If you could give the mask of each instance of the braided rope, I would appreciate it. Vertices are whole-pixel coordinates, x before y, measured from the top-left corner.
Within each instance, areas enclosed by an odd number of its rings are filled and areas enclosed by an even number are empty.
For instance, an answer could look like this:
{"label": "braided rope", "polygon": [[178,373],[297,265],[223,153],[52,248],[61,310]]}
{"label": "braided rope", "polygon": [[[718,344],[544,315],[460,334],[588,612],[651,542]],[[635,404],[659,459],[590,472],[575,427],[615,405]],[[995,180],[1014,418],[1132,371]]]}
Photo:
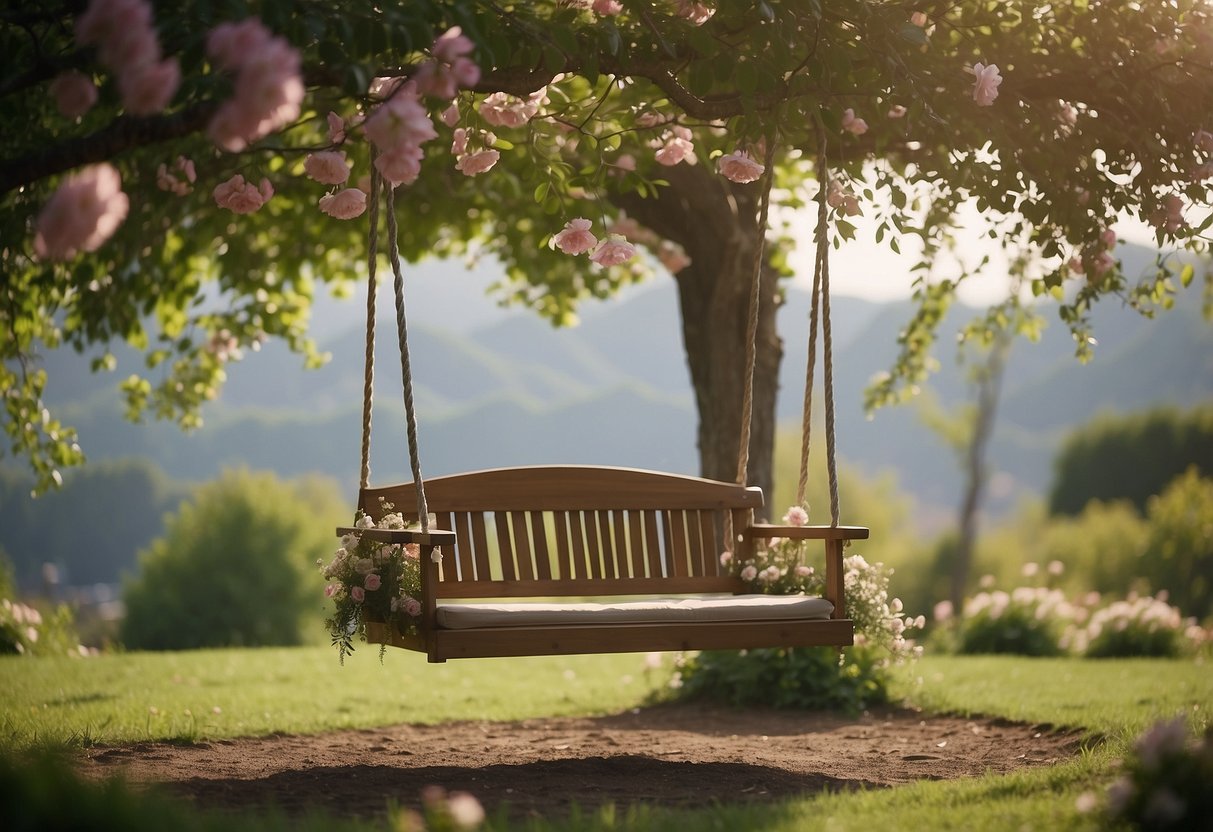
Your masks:
{"label": "braided rope", "polygon": [[387,192],[387,222],[389,238],[389,257],[393,270],[398,338],[400,354],[409,452],[413,479],[417,492],[417,510],[422,533],[427,533],[429,529],[428,508],[421,471],[417,433],[417,424],[414,406],[410,354],[408,349],[403,277],[398,248],[398,229],[394,201],[394,188],[389,185]]}
{"label": "braided rope", "polygon": [[836,442],[829,276],[828,195],[830,180],[826,151],[827,139],[824,127],[818,122],[818,206],[817,243],[812,294],[802,430],[801,464],[797,495],[798,504],[803,505],[807,486],[810,445],[812,395],[819,313],[819,303],[823,346],[823,360],[827,467],[832,526],[838,526],[840,514],[836,457]]}
{"label": "braided rope", "polygon": [[[360,489],[365,489],[369,486],[370,472],[370,442],[371,438],[376,312],[378,237],[380,174],[372,165],[369,212],[370,224],[368,247],[368,281],[367,314],[363,396]],[[372,147],[372,163],[375,152]]]}
{"label": "braided rope", "polygon": [[766,235],[770,198],[773,181],[773,160],[777,132],[773,132],[768,138],[764,162],[764,183],[760,201],[758,224],[760,232],[754,263],[747,321],[745,368],[743,386],[742,419],[736,479],[737,485],[745,485],[748,478],[748,466],[753,409],[753,392],[756,360],[762,271],[764,263]]}
{"label": "braided rope", "polygon": [[[773,162],[777,131],[768,136],[765,151],[763,181],[758,222],[759,238],[755,254],[747,320],[745,365],[743,381],[743,396],[737,471],[735,480],[738,485],[745,485],[747,481],[753,409],[753,391],[756,361],[762,267],[764,263],[766,234],[773,177]],[[727,550],[732,551],[735,542],[731,514],[726,512],[724,518],[724,538]]]}

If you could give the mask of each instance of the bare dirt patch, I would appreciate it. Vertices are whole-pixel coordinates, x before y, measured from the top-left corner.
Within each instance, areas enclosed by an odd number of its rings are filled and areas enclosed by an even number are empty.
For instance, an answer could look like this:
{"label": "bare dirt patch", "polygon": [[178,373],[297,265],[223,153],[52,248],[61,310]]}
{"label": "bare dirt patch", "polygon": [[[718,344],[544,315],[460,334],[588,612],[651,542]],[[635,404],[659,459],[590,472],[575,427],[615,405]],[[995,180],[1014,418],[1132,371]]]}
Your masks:
{"label": "bare dirt patch", "polygon": [[388,802],[416,807],[421,789],[432,784],[473,793],[491,812],[504,805],[516,817],[564,815],[574,803],[586,810],[607,803],[699,807],[722,801],[769,801],[828,790],[888,787],[920,779],[951,779],[1052,764],[1073,755],[1081,744],[1081,734],[996,720],[927,716],[907,710],[887,709],[852,718],[832,713],[738,710],[680,703],[598,718],[559,718],[506,722],[465,722],[433,726],[408,725],[307,736],[280,736],[203,742],[193,745],[150,743],[92,748],[79,760],[82,771],[93,778],[120,775],[138,784],[155,784],[208,808],[253,809],[273,806],[292,814],[317,808],[337,815],[373,816],[383,813]]}

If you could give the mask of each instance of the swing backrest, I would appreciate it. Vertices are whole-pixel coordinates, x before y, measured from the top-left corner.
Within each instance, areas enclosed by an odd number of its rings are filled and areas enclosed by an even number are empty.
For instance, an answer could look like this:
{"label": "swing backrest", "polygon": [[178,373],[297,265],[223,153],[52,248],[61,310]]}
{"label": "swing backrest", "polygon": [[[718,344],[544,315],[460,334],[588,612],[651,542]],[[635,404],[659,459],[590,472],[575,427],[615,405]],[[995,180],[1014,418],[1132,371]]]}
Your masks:
{"label": "swing backrest", "polygon": [[[532,466],[488,470],[426,479],[424,485],[433,527],[456,532],[457,543],[444,549],[436,598],[464,598],[672,594],[744,591],[744,584],[720,564],[726,513],[738,533],[752,524],[753,512],[764,504],[761,489],[686,476],[623,468],[591,466]],[[359,507],[377,519],[383,514],[382,501],[388,501],[410,521],[416,520],[416,489],[410,484],[362,489]]]}

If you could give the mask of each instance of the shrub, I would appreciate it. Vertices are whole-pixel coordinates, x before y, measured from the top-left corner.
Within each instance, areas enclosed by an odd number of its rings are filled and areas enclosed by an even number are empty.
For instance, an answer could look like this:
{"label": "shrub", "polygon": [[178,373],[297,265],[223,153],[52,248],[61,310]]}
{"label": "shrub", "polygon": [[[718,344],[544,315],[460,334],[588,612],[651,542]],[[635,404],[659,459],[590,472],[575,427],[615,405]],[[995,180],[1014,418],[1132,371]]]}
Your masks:
{"label": "shrub", "polygon": [[[846,610],[855,623],[855,645],[841,653],[835,648],[768,648],[743,651],[705,651],[684,658],[673,682],[680,696],[710,698],[738,706],[755,705],[800,708],[839,708],[853,711],[888,700],[889,671],[892,665],[920,652],[906,637],[908,631],[923,626],[924,619],[901,616],[902,602],[889,596],[889,578],[893,571],[880,564],[870,564],[859,554],[844,558]],[[823,577],[804,565],[803,543],[784,540],[759,550],[753,560],[738,562],[721,556],[737,574],[751,582],[752,591],[775,594],[821,594]]]}
{"label": "shrub", "polygon": [[1154,590],[1166,589],[1171,602],[1187,614],[1202,619],[1213,615],[1213,479],[1201,476],[1194,465],[1175,480],[1159,495],[1149,500],[1146,515],[1149,528],[1149,541],[1140,566]]}
{"label": "shrub", "polygon": [[963,618],[953,623],[949,631],[940,637],[955,652],[966,654],[1013,654],[1031,656],[1054,656],[1062,653],[1062,639],[1066,625],[1072,618],[1074,609],[1059,590],[1042,587],[1019,587],[1010,593],[999,590],[981,592],[966,601]]}
{"label": "shrub", "polygon": [[10,565],[0,550],[0,654],[43,655],[87,655],[91,652],[80,645],[75,629],[73,613],[67,605],[59,605],[50,609],[45,614],[35,606],[25,604],[15,599],[14,584]]}
{"label": "shrub", "polygon": [[1147,596],[1112,603],[1094,612],[1084,631],[1086,645],[1075,645],[1078,650],[1093,658],[1126,657],[1173,657],[1180,654],[1184,635],[1184,624],[1179,610],[1160,599]]}
{"label": "shrub", "polygon": [[199,489],[195,497],[168,520],[166,535],[140,555],[140,573],[124,586],[127,615],[121,630],[126,646],[136,649],[181,649],[224,646],[290,645],[301,643],[305,614],[311,604],[307,587],[311,564],[330,550],[335,519],[349,514],[332,484],[284,483],[272,475],[242,471],[226,473],[217,481]]}
{"label": "shrub", "polygon": [[1186,830],[1208,830],[1213,822],[1213,790],[1208,787],[1213,781],[1213,728],[1208,729],[1199,743],[1189,738],[1184,717],[1152,725],[1135,743],[1132,752],[1123,764],[1124,772],[1108,789],[1106,812],[1112,822],[1126,824],[1133,828],[1163,832]]}

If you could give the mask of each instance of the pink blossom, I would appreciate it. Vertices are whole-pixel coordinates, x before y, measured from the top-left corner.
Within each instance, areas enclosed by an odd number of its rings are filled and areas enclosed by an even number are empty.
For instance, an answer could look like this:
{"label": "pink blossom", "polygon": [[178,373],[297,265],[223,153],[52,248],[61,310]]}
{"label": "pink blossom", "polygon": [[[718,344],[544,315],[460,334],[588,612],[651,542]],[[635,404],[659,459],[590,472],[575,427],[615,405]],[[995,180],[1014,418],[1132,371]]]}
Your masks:
{"label": "pink blossom", "polygon": [[630,154],[621,154],[615,161],[615,166],[621,170],[632,171],[636,171],[636,162],[635,157]]}
{"label": "pink blossom", "polygon": [[659,239],[655,233],[641,225],[633,218],[627,216],[626,212],[622,212],[614,219],[608,229],[608,233],[619,234],[635,242],[654,247],[658,245]]}
{"label": "pink blossom", "polygon": [[1164,200],[1162,205],[1151,215],[1151,221],[1158,227],[1169,233],[1175,233],[1185,226],[1183,215],[1185,204],[1183,198],[1176,194],[1170,194]]}
{"label": "pink blossom", "polygon": [[691,140],[692,135],[689,129],[676,125],[667,135],[662,146],[655,152],[655,158],[661,165],[672,166],[684,161],[693,165],[696,161],[693,144]]}
{"label": "pink blossom", "polygon": [[367,591],[375,591],[379,589],[381,585],[381,575],[374,573],[369,573],[364,580],[364,586]]}
{"label": "pink blossom", "polygon": [[344,119],[335,112],[331,111],[326,115],[328,138],[331,144],[339,144],[344,142],[346,136]]}
{"label": "pink blossom", "polygon": [[726,550],[720,554],[719,561],[722,566],[728,566],[732,561],[733,557],[733,553]]}
{"label": "pink blossom", "polygon": [[461,791],[453,791],[447,802],[447,810],[456,829],[463,830],[478,830],[485,820],[486,814],[480,802],[472,794]]}
{"label": "pink blossom", "polygon": [[420,164],[424,154],[420,147],[411,145],[405,145],[388,150],[380,154],[375,160],[375,166],[380,172],[393,186],[403,184],[410,184],[416,180],[420,173]]}
{"label": "pink blossom", "polygon": [[1100,277],[1114,267],[1117,261],[1109,252],[1103,251],[1096,256],[1092,265],[1092,270],[1095,277]]}
{"label": "pink blossom", "polygon": [[272,35],[259,19],[251,17],[237,23],[226,22],[218,25],[209,32],[206,45],[208,55],[212,58],[220,69],[231,71],[237,71],[254,55],[270,43]]}
{"label": "pink blossom", "polygon": [[108,162],[84,168],[68,176],[41,211],[35,225],[34,250],[41,260],[66,260],[81,252],[93,252],[110,238],[126,217],[129,209],[129,199],[121,189],[121,178],[117,170]]}
{"label": "pink blossom", "polygon": [[179,196],[184,196],[192,191],[192,185],[196,180],[196,174],[194,162],[180,155],[174,164],[174,170],[179,171],[184,178],[178,178],[169,168],[166,164],[162,163],[157,168],[157,186],[161,189],[175,194]]}
{"label": "pink blossom", "polygon": [[733,153],[720,157],[717,166],[720,173],[732,182],[739,183],[747,183],[755,181],[761,177],[765,169],[763,165],[750,158],[749,154],[743,150],[739,150]]}
{"label": "pink blossom", "polygon": [[846,216],[854,216],[862,214],[857,197],[845,189],[835,180],[830,182],[826,200],[828,205],[839,210]]}
{"label": "pink blossom", "polygon": [[1079,274],[1085,273],[1085,266],[1080,256],[1076,255],[1070,258],[1067,262],[1067,266],[1072,273]]}
{"label": "pink blossom", "polygon": [[104,65],[120,76],[138,71],[143,66],[159,62],[161,55],[161,49],[156,33],[149,20],[146,24],[116,25],[98,45],[98,59]]}
{"label": "pink blossom", "polygon": [[123,106],[132,115],[152,115],[163,111],[178,89],[181,79],[180,67],[177,58],[171,58],[164,61],[148,64],[119,76],[118,84]]}
{"label": "pink blossom", "polygon": [[420,103],[415,92],[409,88],[405,88],[377,107],[367,119],[363,128],[367,136],[382,152],[405,145],[419,146],[423,142],[436,138],[437,134],[425,108]]}
{"label": "pink blossom", "polygon": [[635,247],[619,234],[609,234],[589,256],[590,260],[604,267],[609,267],[621,264],[635,257]]}
{"label": "pink blossom", "polygon": [[594,13],[604,16],[611,16],[620,14],[623,9],[622,3],[617,0],[593,0],[591,8]]}
{"label": "pink blossom", "polygon": [[304,164],[304,169],[307,176],[315,181],[325,184],[333,185],[345,183],[349,179],[350,170],[344,153],[337,151],[322,151],[316,153],[308,154]]}
{"label": "pink blossom", "polygon": [[971,72],[975,77],[972,95],[975,102],[980,106],[991,106],[998,95],[998,88],[1002,81],[997,65],[991,64],[987,66],[979,62],[973,65]]}
{"label": "pink blossom", "polygon": [[365,599],[365,591],[363,587],[355,585],[350,590],[350,597],[357,603],[362,603]]}
{"label": "pink blossom", "polygon": [[481,103],[479,112],[486,122],[493,126],[514,128],[522,126],[532,119],[546,100],[546,88],[537,91],[524,99],[500,92],[491,94]]}
{"label": "pink blossom", "polygon": [[914,11],[909,18],[912,25],[922,28],[926,27],[928,23],[927,15],[921,11]]}
{"label": "pink blossom", "polygon": [[460,156],[467,152],[468,131],[463,128],[458,128],[454,130],[451,151],[453,155]]}
{"label": "pink blossom", "polygon": [[304,95],[300,53],[283,38],[271,35],[261,22],[251,18],[239,24],[220,24],[208,38],[208,54],[222,67],[236,73],[233,97],[220,106],[208,124],[208,134],[219,147],[230,152],[238,152],[253,142],[279,129],[299,116]]}
{"label": "pink blossom", "polygon": [[1116,245],[1117,239],[1117,234],[1110,228],[1103,231],[1100,236],[1100,240],[1107,249],[1111,249]]}
{"label": "pink blossom", "polygon": [[331,598],[338,592],[339,588],[336,584],[327,584],[324,591],[325,597]]}
{"label": "pink blossom", "polygon": [[856,117],[852,108],[847,108],[844,112],[841,121],[842,129],[858,136],[867,132],[868,126],[864,119]]}
{"label": "pink blossom", "polygon": [[421,604],[417,599],[410,597],[406,597],[404,600],[404,609],[406,614],[412,617],[416,617],[420,615],[421,611]]}
{"label": "pink blossom", "polygon": [[903,105],[898,104],[891,106],[887,113],[887,117],[891,119],[899,119],[904,117],[907,112],[907,108]]}
{"label": "pink blossom", "polygon": [[792,506],[787,511],[784,517],[785,522],[789,525],[796,526],[803,526],[807,524],[808,520],[808,516],[807,512],[803,507],[797,506]]}
{"label": "pink blossom", "polygon": [[751,564],[744,567],[740,573],[740,578],[745,581],[753,581],[757,576],[758,572],[755,566]]}
{"label": "pink blossom", "polygon": [[653,111],[645,111],[636,117],[635,123],[638,128],[646,129],[657,125],[666,123],[669,119],[662,115]]}
{"label": "pink blossom", "polygon": [[497,163],[500,155],[496,149],[487,149],[466,154],[459,157],[456,166],[464,175],[473,176],[488,171]]}
{"label": "pink blossom", "polygon": [[81,45],[95,45],[110,37],[118,28],[149,27],[152,20],[152,11],[150,5],[144,0],[91,0],[85,11],[75,22],[74,30],[77,43]]}
{"label": "pink blossom", "polygon": [[355,218],[366,212],[366,195],[362,190],[355,188],[346,188],[324,196],[319,201],[319,207],[322,212],[337,219],[347,220]]}
{"label": "pink blossom", "polygon": [[76,119],[88,112],[98,99],[98,90],[91,77],[73,69],[62,73],[55,78],[50,85],[49,90],[61,114],[69,118]]}
{"label": "pink blossom", "polygon": [[692,263],[683,246],[673,241],[663,240],[658,247],[657,256],[662,265],[672,274],[677,274]]}
{"label": "pink blossom", "polygon": [[1078,112],[1074,105],[1065,101],[1061,101],[1059,107],[1059,116],[1064,126],[1069,127],[1073,127],[1077,124]]}
{"label": "pink blossom", "polygon": [[436,39],[431,49],[431,53],[436,59],[448,63],[453,63],[456,58],[464,56],[474,51],[475,45],[470,39],[463,35],[460,27],[456,26],[449,29]]}
{"label": "pink blossom", "polygon": [[237,174],[213,189],[213,197],[217,205],[239,214],[253,213],[261,208],[273,195],[273,190],[268,180],[263,178],[259,187],[245,181],[243,175]]}
{"label": "pink blossom", "polygon": [[552,237],[549,246],[553,248],[559,248],[564,254],[577,255],[593,249],[599,242],[590,230],[592,224],[590,220],[582,218],[576,218],[567,222],[563,229]]}
{"label": "pink blossom", "polygon": [[688,20],[695,25],[703,25],[715,14],[715,10],[710,8],[706,4],[689,0],[679,0],[678,7],[676,13],[681,17]]}
{"label": "pink blossom", "polygon": [[448,127],[453,127],[460,122],[460,112],[457,104],[453,103],[441,113],[440,118],[443,123]]}

